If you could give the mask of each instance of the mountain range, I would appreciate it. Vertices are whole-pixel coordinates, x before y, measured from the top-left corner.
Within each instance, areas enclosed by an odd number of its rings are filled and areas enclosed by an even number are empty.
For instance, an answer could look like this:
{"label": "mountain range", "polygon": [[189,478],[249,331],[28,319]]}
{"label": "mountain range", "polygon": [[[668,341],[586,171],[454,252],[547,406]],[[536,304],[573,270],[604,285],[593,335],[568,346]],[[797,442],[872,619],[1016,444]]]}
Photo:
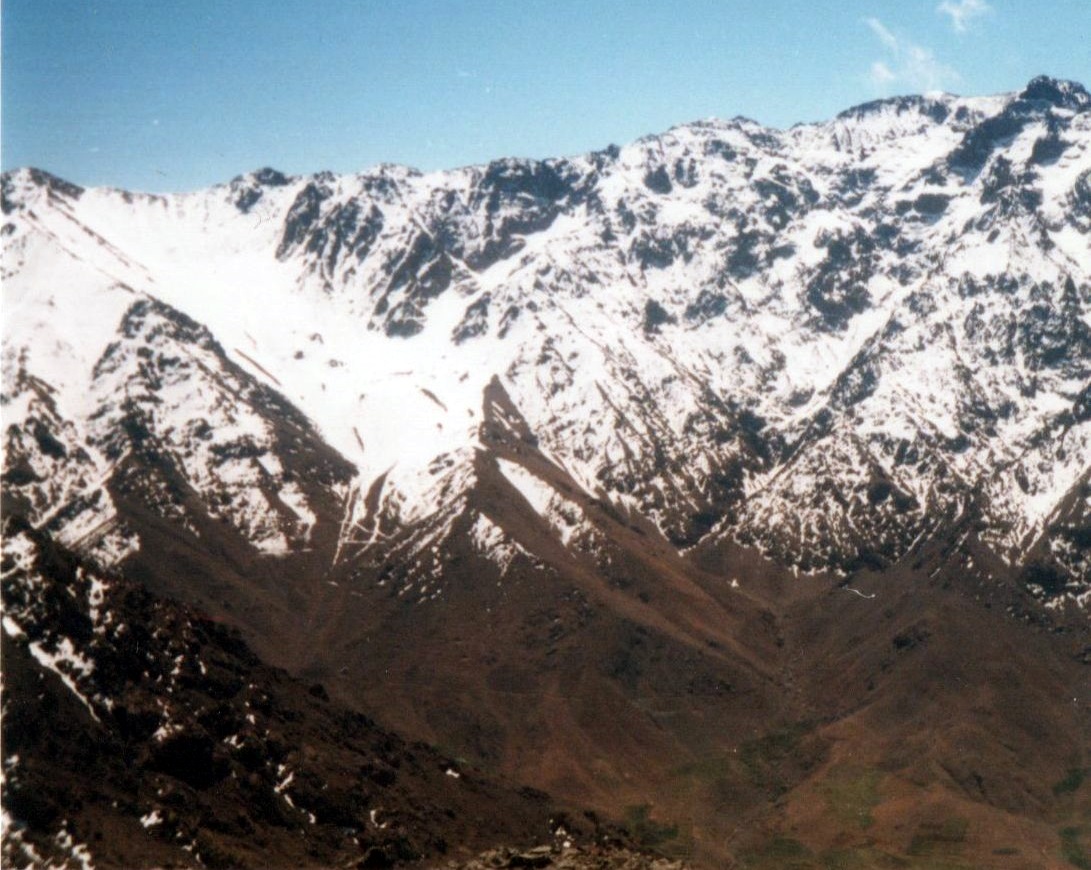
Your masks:
{"label": "mountain range", "polygon": [[[98,679],[121,644],[111,624],[142,625],[151,651],[165,637],[226,646],[264,681],[286,680],[301,727],[321,731],[314,781],[345,776],[327,718],[430,745],[427,765],[479,770],[492,805],[520,806],[519,783],[628,826],[630,841],[703,866],[1052,867],[1091,861],[1087,605],[1091,604],[1091,95],[1079,84],[1039,77],[1018,93],[972,99],[938,94],[865,103],[826,122],[773,131],[747,119],[701,121],[574,159],[510,160],[432,174],[387,164],[357,175],[289,176],[267,167],[201,192],[163,195],[81,187],[32,168],[3,175],[4,662],[67,686],[44,717],[85,715],[120,778],[126,751],[198,805],[213,784],[180,780],[164,746],[176,741],[227,777],[245,762],[239,729],[201,721],[192,702],[176,709],[139,669]],[[127,782],[126,812],[105,813],[101,788],[77,822],[24,809],[16,785],[77,765],[60,749],[33,742],[5,767],[9,844],[85,850],[104,863],[188,861],[208,820],[176,825],[191,852],[139,819],[167,811],[149,777]],[[555,835],[529,808],[495,829],[417,820],[402,854],[384,841],[381,861],[421,860],[452,834],[476,850]],[[315,839],[312,852],[246,851],[221,830],[203,850],[223,862],[341,861],[345,842]],[[123,619],[94,596],[113,586],[150,599]],[[98,852],[90,835],[105,816],[134,851]],[[14,745],[11,706],[35,694],[22,674],[5,691],[6,745]],[[205,814],[253,816],[257,784]],[[399,799],[441,805],[434,780],[421,773]],[[340,828],[364,830],[373,804],[359,796]]]}

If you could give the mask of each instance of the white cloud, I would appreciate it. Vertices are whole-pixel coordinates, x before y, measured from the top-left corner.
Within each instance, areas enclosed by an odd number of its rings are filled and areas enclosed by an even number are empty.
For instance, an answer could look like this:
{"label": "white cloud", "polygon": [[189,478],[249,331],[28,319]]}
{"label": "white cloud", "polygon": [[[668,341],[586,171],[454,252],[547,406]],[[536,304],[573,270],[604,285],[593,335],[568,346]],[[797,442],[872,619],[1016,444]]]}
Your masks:
{"label": "white cloud", "polygon": [[[886,92],[897,87],[916,92],[925,92],[943,90],[961,79],[956,70],[938,60],[930,49],[895,34],[878,19],[873,17],[864,19],[864,22],[878,39],[889,55],[888,60],[877,60],[870,66],[869,81],[874,90]],[[962,0],[962,2],[981,2],[981,0]]]}
{"label": "white cloud", "polygon": [[889,51],[896,54],[899,52],[899,44],[897,39],[890,30],[877,19],[873,17],[865,19],[865,22]]}
{"label": "white cloud", "polygon": [[872,64],[870,72],[870,78],[873,85],[877,88],[882,89],[898,78],[883,61],[877,61]]}
{"label": "white cloud", "polygon": [[959,81],[960,77],[955,70],[939,61],[930,50],[918,45],[911,44],[906,47],[905,58],[901,71],[902,77],[916,89],[924,92],[942,90],[948,85]]}
{"label": "white cloud", "polygon": [[984,0],[944,0],[937,7],[937,12],[948,16],[955,31],[961,33],[966,31],[971,20],[991,11],[989,4]]}

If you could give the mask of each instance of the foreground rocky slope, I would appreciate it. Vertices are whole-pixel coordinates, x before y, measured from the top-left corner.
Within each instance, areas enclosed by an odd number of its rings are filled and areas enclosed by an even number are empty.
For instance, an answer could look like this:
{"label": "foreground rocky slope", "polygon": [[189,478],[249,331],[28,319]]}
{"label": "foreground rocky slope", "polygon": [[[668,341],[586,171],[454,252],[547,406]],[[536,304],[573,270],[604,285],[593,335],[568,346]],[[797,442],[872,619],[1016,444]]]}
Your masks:
{"label": "foreground rocky slope", "polygon": [[623,819],[642,841],[707,866],[770,866],[780,852],[798,862],[947,860],[951,866],[1037,866],[1087,847],[1089,517],[1091,490],[1091,97],[1077,84],[1037,78],[1018,94],[987,98],[906,97],[854,108],[830,122],[775,132],[743,119],[690,124],[627,146],[560,161],[509,160],[432,175],[387,165],[361,175],[290,177],[265,169],[203,192],[163,196],[81,188],[33,169],[4,175],[4,506],[37,540],[241,631],[255,654],[395,730],[490,771]]}
{"label": "foreground rocky slope", "polygon": [[4,862],[6,866],[380,867],[445,861],[492,844],[554,847],[558,854],[589,846],[604,858],[649,866],[651,859],[621,852],[617,833],[601,828],[594,815],[562,813],[541,791],[498,787],[470,768],[419,743],[408,744],[361,715],[331,703],[321,683],[308,686],[260,663],[232,629],[151,596],[139,586],[87,564],[11,515],[5,522],[4,594]]}

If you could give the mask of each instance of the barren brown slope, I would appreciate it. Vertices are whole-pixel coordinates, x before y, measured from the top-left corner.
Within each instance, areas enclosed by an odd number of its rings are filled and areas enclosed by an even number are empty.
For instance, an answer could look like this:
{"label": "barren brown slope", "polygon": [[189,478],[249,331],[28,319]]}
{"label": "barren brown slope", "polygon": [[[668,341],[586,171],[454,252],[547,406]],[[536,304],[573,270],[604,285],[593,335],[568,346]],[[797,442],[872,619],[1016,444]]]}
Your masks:
{"label": "barren brown slope", "polygon": [[[441,568],[443,595],[426,601],[397,594],[398,536],[392,536],[390,558],[349,559],[320,571],[320,553],[281,563],[268,575],[263,559],[235,568],[239,582],[221,583],[214,553],[181,571],[146,548],[132,563],[150,582],[241,626],[264,656],[310,679],[322,681],[337,698],[407,734],[435,743],[450,755],[624,819],[646,840],[706,866],[858,866],[1053,867],[1086,849],[1088,752],[1086,622],[1043,610],[1007,573],[985,580],[952,554],[981,553],[958,529],[890,569],[849,578],[796,577],[744,548],[726,542],[682,557],[648,524],[605,501],[588,497],[518,428],[485,432],[474,491],[445,548],[429,555]],[[578,503],[599,535],[594,551],[561,546],[557,534],[498,470],[498,460],[514,462]],[[476,511],[489,517],[523,548],[505,571],[471,547],[469,526]]]}
{"label": "barren brown slope", "polygon": [[[4,535],[15,553],[4,558],[4,860],[6,866],[74,866],[87,860],[96,867],[376,867],[467,860],[484,848],[591,847],[604,859],[626,839],[588,814],[566,810],[540,791],[498,783],[471,766],[379,728],[371,719],[331,701],[321,684],[307,684],[257,660],[234,630],[195,615],[186,607],[160,599],[118,574],[102,573],[8,515]],[[626,852],[624,858],[646,867],[651,861]]]}

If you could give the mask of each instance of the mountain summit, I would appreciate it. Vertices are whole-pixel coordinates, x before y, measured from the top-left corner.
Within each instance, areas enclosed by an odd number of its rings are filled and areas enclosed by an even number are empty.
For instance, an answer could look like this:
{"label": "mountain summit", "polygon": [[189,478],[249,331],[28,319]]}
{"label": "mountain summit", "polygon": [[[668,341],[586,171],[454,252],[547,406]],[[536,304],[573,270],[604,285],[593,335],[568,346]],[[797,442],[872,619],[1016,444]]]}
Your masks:
{"label": "mountain summit", "polygon": [[[723,804],[733,809],[770,799],[754,776],[803,796],[816,769],[838,781],[837,728],[871,708],[892,734],[922,734],[880,700],[906,689],[890,651],[927,646],[937,668],[957,627],[992,632],[996,655],[1041,655],[1033,673],[1068,698],[1073,654],[1091,599],[1091,101],[1080,84],[1038,77],[1017,95],[898,97],[850,109],[828,122],[773,131],[747,119],[703,121],[571,159],[504,161],[431,174],[388,164],[360,174],[292,177],[267,167],[198,193],[154,195],[78,186],[30,168],[3,175],[4,511],[80,558],[238,626],[260,657],[328,686],[342,701],[511,776],[611,811],[650,803],[679,816],[663,784],[686,764],[795,727],[792,757],[756,762]],[[1030,783],[1024,796],[968,795],[968,771],[936,785],[987,831],[1005,811],[1043,817],[1049,787]],[[832,661],[850,661],[842,702],[816,697]],[[860,620],[884,642],[846,641],[847,620]],[[1066,761],[1037,749],[1041,775],[1063,777]],[[980,710],[964,697],[951,706],[977,734]],[[920,751],[942,765],[952,745],[941,740]],[[629,769],[648,751],[661,759],[638,776]],[[999,755],[982,755],[984,777],[1004,768]],[[510,710],[501,699],[527,696],[526,710]],[[875,613],[836,614],[846,600]],[[1079,727],[1059,738],[1074,753]]]}

